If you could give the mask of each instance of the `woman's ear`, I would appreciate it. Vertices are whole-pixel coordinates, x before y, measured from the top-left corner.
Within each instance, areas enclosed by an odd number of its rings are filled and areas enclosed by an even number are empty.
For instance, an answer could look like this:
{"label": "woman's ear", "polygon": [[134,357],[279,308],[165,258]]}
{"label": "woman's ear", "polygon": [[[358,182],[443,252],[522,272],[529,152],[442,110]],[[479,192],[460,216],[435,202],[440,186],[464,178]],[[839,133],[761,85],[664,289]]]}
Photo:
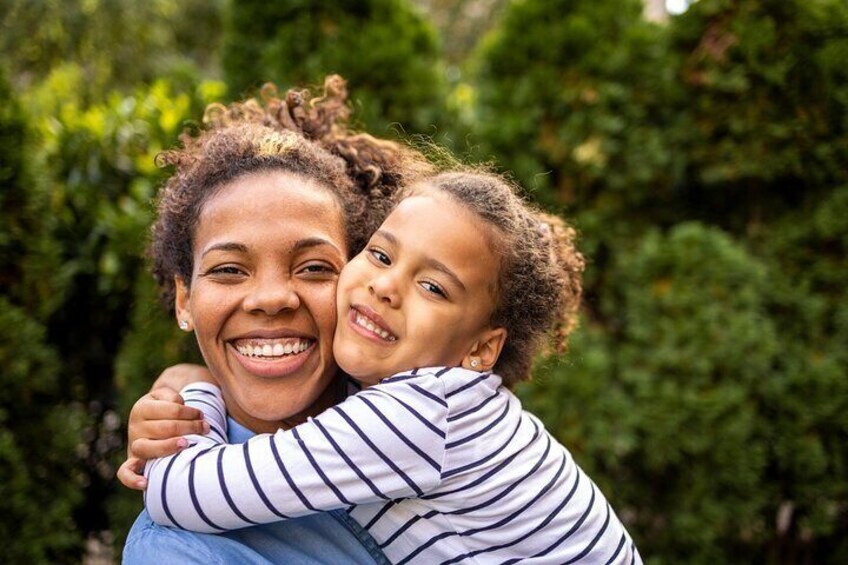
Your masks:
{"label": "woman's ear", "polygon": [[175,312],[178,324],[181,330],[186,331],[193,331],[193,323],[189,306],[190,302],[190,290],[181,277],[175,275],[174,279],[175,285]]}
{"label": "woman's ear", "polygon": [[505,328],[492,328],[484,330],[478,340],[471,349],[467,355],[463,358],[462,365],[465,368],[477,371],[488,371],[492,369],[496,363],[502,350],[507,336],[507,332]]}

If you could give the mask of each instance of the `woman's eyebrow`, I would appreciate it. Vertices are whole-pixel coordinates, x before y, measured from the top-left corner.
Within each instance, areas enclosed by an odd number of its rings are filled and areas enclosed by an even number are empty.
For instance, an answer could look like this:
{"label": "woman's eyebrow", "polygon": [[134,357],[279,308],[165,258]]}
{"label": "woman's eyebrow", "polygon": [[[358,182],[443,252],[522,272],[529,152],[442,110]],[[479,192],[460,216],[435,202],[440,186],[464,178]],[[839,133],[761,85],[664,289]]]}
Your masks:
{"label": "woman's eyebrow", "polygon": [[327,239],[319,237],[312,237],[299,240],[292,245],[292,252],[295,253],[307,249],[320,246],[328,246],[332,248],[337,252],[343,255],[342,251],[332,242]]}
{"label": "woman's eyebrow", "polygon": [[243,244],[234,242],[220,242],[212,245],[203,251],[201,257],[205,257],[209,253],[213,251],[232,251],[246,253],[248,248]]}

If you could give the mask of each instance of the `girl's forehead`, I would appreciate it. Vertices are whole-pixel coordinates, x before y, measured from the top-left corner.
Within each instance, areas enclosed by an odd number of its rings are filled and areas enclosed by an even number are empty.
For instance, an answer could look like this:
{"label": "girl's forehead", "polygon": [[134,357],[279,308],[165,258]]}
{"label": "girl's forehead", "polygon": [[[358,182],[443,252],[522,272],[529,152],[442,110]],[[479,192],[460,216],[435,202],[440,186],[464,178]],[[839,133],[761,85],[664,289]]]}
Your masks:
{"label": "girl's forehead", "polygon": [[[429,184],[425,181],[413,186],[407,196],[401,200],[387,219],[397,212],[404,217],[404,222],[427,222],[436,216],[444,217],[450,222],[466,224],[477,232],[477,237],[483,239],[487,248],[498,256],[502,255],[504,246],[508,239],[503,231],[497,226],[488,221],[475,211],[472,205],[464,202],[459,198],[444,190]],[[412,208],[420,210],[430,209],[430,212],[406,212]]]}
{"label": "girl's forehead", "polygon": [[499,262],[497,254],[490,242],[490,230],[488,225],[468,208],[445,195],[422,194],[409,197],[400,202],[381,227],[378,233],[386,234],[402,248],[423,258],[430,258],[462,271],[475,280],[479,278],[487,279],[497,273]]}

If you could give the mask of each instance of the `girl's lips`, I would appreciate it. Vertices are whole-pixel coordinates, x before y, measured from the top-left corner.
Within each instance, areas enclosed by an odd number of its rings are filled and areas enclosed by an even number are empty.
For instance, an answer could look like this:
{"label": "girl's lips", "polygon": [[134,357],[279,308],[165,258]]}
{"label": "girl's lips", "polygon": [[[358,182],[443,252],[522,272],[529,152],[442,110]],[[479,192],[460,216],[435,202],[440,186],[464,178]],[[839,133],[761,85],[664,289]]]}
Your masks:
{"label": "girl's lips", "polygon": [[268,357],[247,355],[239,351],[233,342],[227,342],[227,348],[230,353],[247,372],[253,375],[264,378],[279,378],[286,377],[296,372],[305,364],[316,348],[316,341],[312,341],[304,350],[298,353],[292,353],[279,356],[272,356]]}
{"label": "girl's lips", "polygon": [[365,307],[351,306],[348,318],[348,325],[358,334],[375,343],[386,346],[394,345],[397,341],[397,337],[387,329],[381,317],[371,310]]}

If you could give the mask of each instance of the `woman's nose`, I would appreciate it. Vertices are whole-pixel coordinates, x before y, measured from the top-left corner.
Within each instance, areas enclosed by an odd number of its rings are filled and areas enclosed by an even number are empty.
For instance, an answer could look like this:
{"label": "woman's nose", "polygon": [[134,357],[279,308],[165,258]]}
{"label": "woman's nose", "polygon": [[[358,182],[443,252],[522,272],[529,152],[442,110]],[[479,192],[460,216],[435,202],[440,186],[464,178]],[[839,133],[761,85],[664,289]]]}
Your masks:
{"label": "woman's nose", "polygon": [[285,310],[296,310],[300,305],[300,298],[290,278],[276,277],[264,277],[256,280],[243,302],[244,309],[249,312],[260,312],[270,315],[275,315]]}
{"label": "woman's nose", "polygon": [[392,273],[385,273],[380,276],[374,277],[371,281],[368,288],[372,295],[382,302],[387,304],[392,307],[396,307],[400,306],[401,300],[401,295],[398,289],[397,282]]}

